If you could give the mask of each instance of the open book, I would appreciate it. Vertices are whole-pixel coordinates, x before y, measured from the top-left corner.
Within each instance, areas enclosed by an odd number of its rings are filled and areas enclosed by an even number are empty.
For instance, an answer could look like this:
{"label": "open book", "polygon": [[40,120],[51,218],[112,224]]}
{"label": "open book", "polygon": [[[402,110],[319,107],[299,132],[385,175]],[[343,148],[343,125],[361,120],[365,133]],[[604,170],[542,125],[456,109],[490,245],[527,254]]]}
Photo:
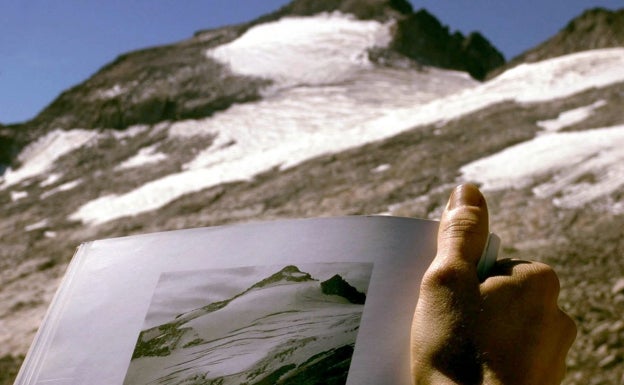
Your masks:
{"label": "open book", "polygon": [[77,251],[20,371],[16,384],[76,385],[147,384],[249,384],[289,384],[410,385],[409,344],[410,326],[421,277],[435,254],[437,221],[389,217],[346,217],[294,220],[183,230],[95,241],[83,244]]}

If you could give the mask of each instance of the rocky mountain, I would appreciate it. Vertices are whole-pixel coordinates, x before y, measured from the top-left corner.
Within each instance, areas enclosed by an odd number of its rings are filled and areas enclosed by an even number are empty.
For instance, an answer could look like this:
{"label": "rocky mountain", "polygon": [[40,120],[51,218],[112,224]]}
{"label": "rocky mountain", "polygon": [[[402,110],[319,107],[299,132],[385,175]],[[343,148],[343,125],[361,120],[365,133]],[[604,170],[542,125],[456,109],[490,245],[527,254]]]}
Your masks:
{"label": "rocky mountain", "polygon": [[[261,90],[272,83],[269,79],[233,73],[219,61],[205,55],[207,50],[233,41],[255,26],[285,17],[308,16],[325,12],[345,12],[363,20],[398,21],[396,31],[389,32],[392,43],[381,53],[375,54],[384,58],[398,56],[424,64],[469,71],[475,78],[482,78],[486,72],[504,63],[502,56],[487,40],[477,33],[465,37],[457,32],[453,34],[434,17],[424,10],[415,13],[407,0],[334,0],[324,1],[296,0],[276,12],[244,24],[199,32],[193,37],[180,43],[146,49],[122,55],[101,69],[86,81],[62,93],[34,119],[11,130],[17,144],[25,144],[54,129],[87,128],[105,128],[124,129],[135,124],[153,124],[164,121],[207,117],[232,105],[261,99]],[[0,146],[0,161],[11,157],[5,148]]]}
{"label": "rocky mountain", "polygon": [[270,287],[277,285],[295,282],[301,282],[314,281],[314,280],[309,273],[302,272],[295,266],[286,266],[286,267],[272,275],[260,281],[238,294],[230,298],[220,301],[211,303],[205,306],[177,316],[175,322],[176,327],[204,315],[223,308],[233,301],[255,290]]}
{"label": "rocky mountain", "polygon": [[[322,282],[312,278],[309,273],[300,271],[296,266],[288,266],[274,274],[261,280],[235,296],[180,315],[170,322],[144,330],[140,333],[124,384],[142,384],[157,381],[163,384],[203,383],[208,384],[314,384],[320,378],[322,383],[345,383],[364,302],[365,294],[358,291],[339,275]],[[351,299],[352,293],[357,293],[362,301],[355,305]],[[145,367],[157,368],[146,372]],[[326,287],[335,289],[328,293]]]}
{"label": "rocky mountain", "polygon": [[[624,156],[621,149],[624,144],[624,47],[592,49],[592,43],[566,48],[565,55],[524,63],[482,83],[467,73],[470,60],[489,72],[495,55],[478,35],[463,37],[452,33],[424,11],[414,11],[402,1],[326,1],[295,1],[275,13],[246,24],[200,32],[185,42],[123,55],[82,84],[67,91],[31,122],[0,128],[0,159],[8,166],[0,180],[0,364],[14,368],[25,353],[77,244],[86,240],[164,230],[281,218],[339,215],[380,214],[438,218],[453,185],[468,180],[480,184],[489,200],[492,228],[503,240],[502,256],[546,261],[557,269],[562,283],[561,306],[577,320],[580,334],[569,357],[566,384],[622,383],[624,355],[624,238]],[[345,358],[344,349],[338,347],[325,355]],[[586,39],[600,39],[602,32]]]}
{"label": "rocky mountain", "polygon": [[502,55],[487,39],[477,32],[464,36],[458,32],[451,34],[448,27],[444,26],[432,15],[423,9],[408,15],[397,23],[397,32],[390,46],[399,53],[404,55],[422,64],[468,72],[472,76],[477,79],[482,80],[488,72],[503,65],[505,61]]}
{"label": "rocky mountain", "polygon": [[624,46],[624,9],[613,11],[602,8],[595,8],[586,11],[570,22],[554,36],[546,41],[514,58],[504,65],[495,69],[489,74],[490,78],[522,63],[530,63],[582,51],[605,48]]}
{"label": "rocky mountain", "polygon": [[398,19],[413,12],[412,6],[408,1],[402,0],[299,0],[294,0],[275,12],[259,18],[256,22],[263,22],[274,21],[287,16],[311,16],[321,13],[338,11],[346,14],[350,14],[362,20],[376,20],[384,22],[390,19]]}

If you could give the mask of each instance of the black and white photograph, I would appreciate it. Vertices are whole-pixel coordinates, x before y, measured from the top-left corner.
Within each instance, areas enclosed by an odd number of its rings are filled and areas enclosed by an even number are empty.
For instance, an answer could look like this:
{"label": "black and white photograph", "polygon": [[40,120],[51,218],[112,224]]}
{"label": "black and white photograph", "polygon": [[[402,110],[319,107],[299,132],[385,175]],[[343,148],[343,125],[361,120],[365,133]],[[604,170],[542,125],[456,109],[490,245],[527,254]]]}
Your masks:
{"label": "black and white photograph", "polygon": [[250,384],[345,384],[364,307],[373,263],[304,263],[162,273],[156,287],[133,353],[124,382],[125,385],[151,384],[155,383],[168,385],[185,384]]}

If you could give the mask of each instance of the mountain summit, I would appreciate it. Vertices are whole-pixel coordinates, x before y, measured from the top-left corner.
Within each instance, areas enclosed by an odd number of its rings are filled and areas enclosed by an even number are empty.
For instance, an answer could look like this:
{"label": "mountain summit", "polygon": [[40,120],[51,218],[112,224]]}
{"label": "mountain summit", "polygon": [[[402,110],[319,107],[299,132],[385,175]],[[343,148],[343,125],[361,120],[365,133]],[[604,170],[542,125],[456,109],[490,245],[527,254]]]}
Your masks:
{"label": "mountain summit", "polygon": [[174,44],[146,49],[122,55],[82,83],[64,92],[30,122],[17,131],[35,130],[35,136],[55,128],[68,129],[75,127],[123,129],[135,124],[153,124],[163,121],[207,117],[232,105],[260,99],[262,91],[273,82],[269,79],[235,74],[221,63],[206,56],[206,51],[236,40],[255,27],[289,17],[307,17],[325,13],[339,12],[352,15],[359,20],[369,20],[383,23],[394,20],[397,24],[386,50],[386,55],[400,55],[424,65],[466,71],[476,78],[482,78],[485,73],[503,64],[503,56],[478,32],[465,37],[459,32],[452,33],[432,15],[423,10],[414,13],[409,2],[402,0],[295,0],[275,12],[244,24],[197,32],[191,39]]}
{"label": "mountain summit", "polygon": [[375,20],[384,21],[413,13],[412,5],[407,0],[294,0],[277,11],[266,16],[262,17],[257,20],[264,22],[270,20],[274,20],[286,16],[310,16],[325,12],[340,12],[353,15],[362,20]]}
{"label": "mountain summit", "polygon": [[337,274],[325,281],[321,282],[321,286],[323,294],[333,295],[337,295],[342,297],[346,299],[350,302],[354,304],[364,304],[366,299],[366,295],[358,290],[347,282],[344,278]]}
{"label": "mountain summit", "polygon": [[442,25],[438,19],[423,9],[410,14],[398,21],[398,27],[391,46],[398,52],[422,64],[468,72],[472,77],[482,80],[488,72],[504,64],[505,60],[501,53],[480,33],[474,32],[466,36],[458,32],[451,33],[448,27]]}

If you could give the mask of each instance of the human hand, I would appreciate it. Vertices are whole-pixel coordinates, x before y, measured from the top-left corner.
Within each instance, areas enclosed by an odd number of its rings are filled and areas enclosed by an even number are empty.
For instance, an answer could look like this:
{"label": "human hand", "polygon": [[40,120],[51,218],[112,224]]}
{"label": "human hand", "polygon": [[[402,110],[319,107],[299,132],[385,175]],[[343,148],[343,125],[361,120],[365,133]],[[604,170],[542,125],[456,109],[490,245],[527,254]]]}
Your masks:
{"label": "human hand", "polygon": [[476,268],[489,234],[488,215],[485,199],[474,185],[461,185],[454,190],[440,222],[437,254],[423,278],[412,327],[411,343],[412,355],[412,374],[416,385],[428,384],[437,385],[447,384],[530,385],[553,385],[561,382],[565,373],[565,357],[576,335],[576,325],[558,306],[559,282],[554,271],[545,264],[515,260],[503,260],[496,263],[489,277],[483,282],[479,282]]}

